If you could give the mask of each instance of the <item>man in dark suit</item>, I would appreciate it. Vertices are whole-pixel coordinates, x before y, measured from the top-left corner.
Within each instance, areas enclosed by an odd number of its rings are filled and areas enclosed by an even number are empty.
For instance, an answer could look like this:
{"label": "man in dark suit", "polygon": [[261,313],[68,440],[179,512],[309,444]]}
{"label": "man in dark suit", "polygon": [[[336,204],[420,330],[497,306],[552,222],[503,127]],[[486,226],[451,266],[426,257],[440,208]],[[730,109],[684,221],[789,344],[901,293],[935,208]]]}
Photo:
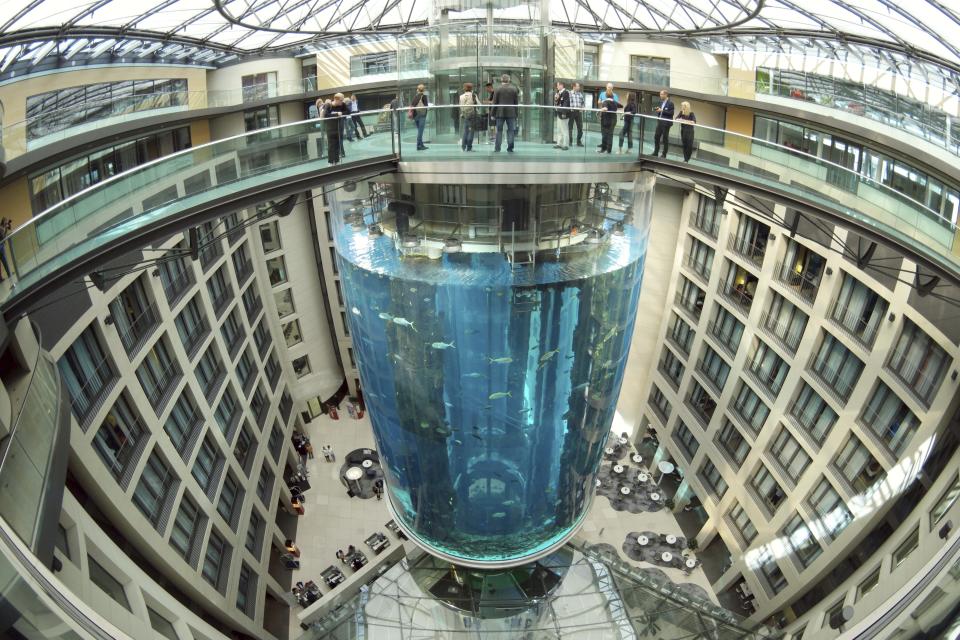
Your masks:
{"label": "man in dark suit", "polygon": [[655,132],[654,140],[655,146],[653,154],[655,156],[660,153],[661,139],[663,144],[662,157],[666,158],[669,144],[668,138],[670,129],[673,122],[675,110],[674,104],[669,98],[669,93],[665,90],[661,90],[659,95],[660,99],[660,104],[654,109],[659,118]]}
{"label": "man in dark suit", "polygon": [[516,123],[518,115],[519,90],[511,84],[509,74],[502,74],[501,79],[501,85],[493,92],[492,103],[496,118],[496,127],[495,152],[501,151],[503,125],[506,124],[507,130],[507,151],[511,153],[514,151],[514,143],[516,131]]}

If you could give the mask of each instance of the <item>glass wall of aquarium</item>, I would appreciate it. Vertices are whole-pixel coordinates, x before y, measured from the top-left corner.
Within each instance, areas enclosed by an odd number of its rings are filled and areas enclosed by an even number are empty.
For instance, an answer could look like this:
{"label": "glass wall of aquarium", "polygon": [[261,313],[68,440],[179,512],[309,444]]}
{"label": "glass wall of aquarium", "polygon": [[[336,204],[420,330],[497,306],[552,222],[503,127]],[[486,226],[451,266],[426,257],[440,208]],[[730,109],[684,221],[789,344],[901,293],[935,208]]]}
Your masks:
{"label": "glass wall of aquarium", "polygon": [[362,386],[386,478],[387,497],[399,524],[426,549],[452,561],[469,566],[505,566],[527,562],[556,548],[574,533],[592,502],[595,479],[618,399],[635,318],[647,241],[652,180],[644,174],[634,182],[569,185],[358,185],[351,193],[342,188],[332,192],[339,266]]}

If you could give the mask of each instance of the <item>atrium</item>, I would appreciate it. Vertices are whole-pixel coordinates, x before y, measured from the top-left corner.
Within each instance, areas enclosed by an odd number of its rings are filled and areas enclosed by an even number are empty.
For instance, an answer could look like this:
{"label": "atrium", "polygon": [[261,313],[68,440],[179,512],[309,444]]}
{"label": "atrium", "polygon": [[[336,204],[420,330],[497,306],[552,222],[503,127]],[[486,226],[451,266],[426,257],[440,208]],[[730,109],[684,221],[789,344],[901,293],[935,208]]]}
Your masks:
{"label": "atrium", "polygon": [[0,8],[0,633],[12,639],[210,640],[782,638],[792,640],[960,638],[960,372],[960,7],[940,0],[313,0],[13,0]]}

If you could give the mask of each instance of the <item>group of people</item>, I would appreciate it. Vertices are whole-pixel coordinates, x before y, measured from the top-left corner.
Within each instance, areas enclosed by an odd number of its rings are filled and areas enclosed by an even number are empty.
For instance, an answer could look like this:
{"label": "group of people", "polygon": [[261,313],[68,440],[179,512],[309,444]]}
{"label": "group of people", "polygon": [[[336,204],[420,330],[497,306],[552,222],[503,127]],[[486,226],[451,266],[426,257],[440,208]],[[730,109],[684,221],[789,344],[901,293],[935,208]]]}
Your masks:
{"label": "group of people", "polygon": [[358,97],[354,94],[348,100],[343,93],[337,93],[331,98],[320,98],[315,102],[314,109],[310,110],[311,116],[324,119],[328,146],[328,160],[330,164],[338,164],[345,155],[344,139],[350,141],[363,139],[369,136],[360,114]]}

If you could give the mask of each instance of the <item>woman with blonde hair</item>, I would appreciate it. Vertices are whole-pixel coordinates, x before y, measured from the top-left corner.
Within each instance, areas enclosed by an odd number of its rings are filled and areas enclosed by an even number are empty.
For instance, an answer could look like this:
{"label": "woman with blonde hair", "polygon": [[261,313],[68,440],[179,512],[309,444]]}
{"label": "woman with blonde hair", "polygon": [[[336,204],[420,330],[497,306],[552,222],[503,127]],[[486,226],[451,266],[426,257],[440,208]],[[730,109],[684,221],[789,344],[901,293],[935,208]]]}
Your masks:
{"label": "woman with blonde hair", "polygon": [[426,150],[427,148],[423,142],[423,134],[425,127],[427,116],[427,108],[429,105],[424,83],[417,86],[417,93],[411,105],[411,112],[417,127],[417,150]]}
{"label": "woman with blonde hair", "polygon": [[691,111],[691,104],[687,101],[682,101],[680,105],[680,112],[675,118],[675,120],[681,121],[681,139],[684,161],[689,162],[693,150],[694,140],[694,125],[696,122],[695,114]]}

